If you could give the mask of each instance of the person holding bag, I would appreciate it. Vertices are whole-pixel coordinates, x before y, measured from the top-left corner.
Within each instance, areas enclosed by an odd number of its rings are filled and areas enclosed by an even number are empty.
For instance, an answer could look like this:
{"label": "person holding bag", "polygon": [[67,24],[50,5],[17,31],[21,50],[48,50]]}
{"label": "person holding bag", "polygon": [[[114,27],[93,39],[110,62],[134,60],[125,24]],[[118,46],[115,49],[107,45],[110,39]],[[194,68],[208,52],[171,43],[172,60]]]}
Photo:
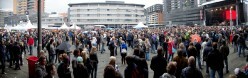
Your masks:
{"label": "person holding bag", "polygon": [[125,58],[127,55],[127,46],[125,42],[123,41],[121,41],[121,55],[122,59],[120,60],[122,60],[122,64],[126,64],[125,59]]}

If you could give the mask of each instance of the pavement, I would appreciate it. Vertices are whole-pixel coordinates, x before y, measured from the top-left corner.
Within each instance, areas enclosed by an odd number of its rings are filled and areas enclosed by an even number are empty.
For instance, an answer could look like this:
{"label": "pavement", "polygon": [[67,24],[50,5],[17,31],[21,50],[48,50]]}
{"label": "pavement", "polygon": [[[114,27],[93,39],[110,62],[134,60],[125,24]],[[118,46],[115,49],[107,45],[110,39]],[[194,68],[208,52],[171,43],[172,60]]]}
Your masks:
{"label": "pavement", "polygon": [[[230,51],[231,51],[228,57],[229,67],[229,71],[231,71],[227,74],[225,73],[225,69],[223,69],[224,74],[224,78],[229,78],[227,77],[231,74],[234,74],[233,70],[236,68],[242,68],[246,63],[246,58],[242,56],[240,57],[239,58],[237,52],[235,52],[234,54],[233,49],[231,46]],[[1,73],[0,78],[28,78],[28,64],[26,58],[30,55],[24,55],[23,60],[25,65],[21,66],[21,70],[13,70],[13,68],[8,68],[9,63],[6,63],[6,72],[7,74],[2,75]],[[109,60],[110,53],[106,46],[105,47],[106,51],[102,55],[99,51],[97,54],[98,54],[99,63],[98,65],[97,78],[103,78],[103,74],[105,66],[108,64]],[[122,65],[121,62],[121,58],[119,50],[119,48],[118,47],[117,64],[119,66],[119,70],[122,75],[124,75],[124,71],[127,65]],[[148,62],[149,74],[149,78],[153,78],[153,76],[154,72],[150,69],[150,61],[146,61]],[[203,70],[201,70],[203,74],[204,78],[209,78],[209,76],[205,71],[205,66],[201,66],[203,67]],[[128,48],[128,55],[132,55],[133,49]],[[157,54],[150,53],[150,59]],[[35,48],[34,55],[37,55],[37,52]],[[75,48],[73,47],[70,49],[74,50]],[[54,78],[59,78],[57,77],[56,77]],[[217,77],[217,72],[216,75]],[[246,52],[247,54],[247,51]],[[72,57],[72,54],[71,55]]]}

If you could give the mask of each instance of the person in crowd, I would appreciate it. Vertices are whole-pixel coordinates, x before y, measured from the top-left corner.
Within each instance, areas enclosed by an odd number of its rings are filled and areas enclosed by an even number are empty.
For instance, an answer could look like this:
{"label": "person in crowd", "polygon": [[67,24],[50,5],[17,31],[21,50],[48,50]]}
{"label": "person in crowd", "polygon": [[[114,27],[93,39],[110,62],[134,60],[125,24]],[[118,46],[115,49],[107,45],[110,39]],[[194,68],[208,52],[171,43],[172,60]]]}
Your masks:
{"label": "person in crowd", "polygon": [[123,40],[121,43],[121,48],[120,46],[121,50],[121,60],[122,64],[123,64],[127,63],[125,62],[125,58],[127,55],[127,46],[125,42]]}
{"label": "person in crowd", "polygon": [[244,57],[245,57],[245,49],[246,47],[244,35],[242,32],[241,34],[238,38],[237,40],[238,44],[238,54],[239,58],[242,52]]}
{"label": "person in crowd", "polygon": [[179,45],[179,49],[181,49],[183,53],[183,56],[186,57],[187,57],[187,51],[185,46],[184,43],[180,43]]}
{"label": "person in crowd", "polygon": [[[38,59],[39,62],[35,69],[36,76],[35,74],[36,78],[44,78],[48,76],[48,74],[46,70],[46,63],[47,65],[46,57],[44,56],[39,57],[39,61]],[[49,71],[49,73],[50,73],[50,72]]]}
{"label": "person in crowd", "polygon": [[203,76],[201,72],[201,71],[196,68],[196,66],[195,62],[196,64],[195,59],[193,56],[190,56],[188,60],[188,67],[187,67],[183,69],[181,74],[181,78],[203,78]]}
{"label": "person in crowd", "polygon": [[75,78],[77,78],[77,74],[76,76],[77,72],[76,69],[77,71],[77,67],[78,63],[77,58],[79,57],[83,58],[80,56],[80,51],[78,50],[74,50],[74,54],[73,52],[74,56],[72,59],[72,64],[73,74]]}
{"label": "person in crowd", "polygon": [[48,52],[49,52],[49,62],[51,63],[55,63],[55,58],[56,54],[55,47],[56,44],[53,39],[50,41],[50,47],[48,48],[50,48]]}
{"label": "person in crowd", "polygon": [[201,64],[201,55],[200,57],[201,53],[201,50],[202,48],[200,43],[196,41],[193,43],[195,43],[196,53],[197,51],[196,56],[199,69],[202,69]]}
{"label": "person in crowd", "polygon": [[9,62],[9,68],[12,68],[12,66],[14,62],[14,55],[12,54],[14,54],[13,50],[14,42],[13,40],[10,40],[10,43],[6,46],[6,50],[9,54],[10,57]]}
{"label": "person in crowd", "polygon": [[188,58],[191,56],[196,57],[197,55],[197,50],[192,41],[189,45],[188,49],[187,53],[188,51],[187,55],[188,53]]}
{"label": "person in crowd", "polygon": [[100,41],[101,39],[101,53],[105,52],[105,50],[104,46],[106,43],[106,38],[103,33],[102,35],[101,33],[100,39],[101,37]]}
{"label": "person in crowd", "polygon": [[180,49],[177,51],[177,55],[179,56],[174,57],[173,60],[174,61],[178,64],[176,65],[177,69],[175,75],[177,78],[180,78],[182,70],[183,69],[188,66],[188,63],[186,57],[183,56],[183,51],[184,50]]}
{"label": "person in crowd", "polygon": [[140,73],[139,72],[135,63],[134,62],[135,59],[133,58],[135,57],[129,56],[126,57],[127,65],[128,65],[125,70],[124,73],[125,78],[142,78],[138,76],[142,76],[138,74]]}
{"label": "person in crowd", "polygon": [[19,43],[17,42],[15,42],[13,48],[12,48],[14,53],[15,65],[15,70],[20,70],[20,59],[22,55],[21,52],[21,48]]}
{"label": "person in crowd", "polygon": [[220,47],[220,51],[222,54],[224,58],[224,62],[226,66],[226,73],[229,73],[228,66],[228,59],[229,51],[229,47],[227,46],[225,41],[223,41],[221,46]]}
{"label": "person in crowd", "polygon": [[107,65],[104,70],[104,72],[103,77],[106,78],[122,78],[121,74],[119,72],[115,71],[115,68],[111,65]]}
{"label": "person in crowd", "polygon": [[148,38],[145,38],[144,47],[145,54],[145,58],[148,62],[150,59],[150,53],[149,55],[151,45]]}
{"label": "person in crowd", "polygon": [[169,39],[168,38],[164,40],[166,41],[163,42],[163,47],[162,45],[163,49],[163,50],[164,52],[163,51],[165,58],[168,58],[168,47]]}
{"label": "person in crowd", "polygon": [[223,72],[224,64],[224,60],[222,59],[224,59],[222,54],[221,54],[217,48],[217,44],[215,41],[213,44],[213,51],[210,52],[207,57],[207,64],[210,68],[210,78],[215,78],[215,73],[218,72],[219,78],[223,78]]}
{"label": "person in crowd", "polygon": [[43,78],[55,78],[56,72],[56,68],[54,64],[48,64],[46,67],[47,76]]}
{"label": "person in crowd", "polygon": [[97,46],[97,41],[96,37],[92,37],[91,42],[92,46],[98,47]]}
{"label": "person in crowd", "polygon": [[202,59],[201,61],[202,65],[204,65],[204,61],[203,56],[204,50],[206,47],[208,40],[209,39],[205,39],[202,43],[201,45],[202,49],[201,51],[201,55],[200,55]]}
{"label": "person in crowd", "polygon": [[30,51],[29,50],[30,54],[28,55],[32,55],[33,53],[34,40],[32,36],[29,36],[28,40],[27,44],[28,42],[29,49]]}
{"label": "person in crowd", "polygon": [[175,76],[175,75],[177,68],[177,63],[175,62],[170,62],[167,66],[167,73],[165,73],[159,78],[179,78]]}
{"label": "person in crowd", "polygon": [[172,38],[170,38],[168,44],[168,56],[167,60],[170,61],[172,60],[174,56],[173,50],[174,46],[173,48],[174,42],[173,43]]}
{"label": "person in crowd", "polygon": [[248,76],[248,75],[246,75],[242,70],[241,72],[240,68],[236,68],[235,67],[234,72],[237,78],[247,78]]}
{"label": "person in crowd", "polygon": [[88,71],[89,76],[93,70],[93,66],[89,57],[88,56],[86,51],[88,50],[84,50],[83,52],[82,50],[81,56],[83,59],[84,66],[86,66]]}
{"label": "person in crowd", "polygon": [[110,41],[108,46],[110,47],[108,48],[110,51],[110,56],[115,56],[115,51],[114,53],[116,45],[115,42],[115,37],[112,37],[112,40]]}
{"label": "person in crowd", "polygon": [[69,66],[69,57],[65,54],[66,55],[62,56],[62,63],[58,66],[57,71],[58,71],[57,74],[58,72],[58,77],[61,78],[71,78],[71,72]]}
{"label": "person in crowd", "polygon": [[5,46],[3,41],[0,41],[0,53],[1,67],[0,67],[2,70],[2,74],[6,74],[5,71],[5,52],[6,54],[5,50]]}
{"label": "person in crowd", "polygon": [[138,62],[134,63],[137,65],[137,68],[139,72],[140,77],[144,78],[148,78],[149,76],[148,66],[147,62],[145,58],[145,53],[141,51],[143,50],[141,50],[139,58],[136,57],[135,60]]}
{"label": "person in crowd", "polygon": [[89,78],[89,74],[87,68],[84,64],[83,62],[83,58],[81,57],[77,57],[77,62],[78,62],[76,66],[76,69],[74,70],[75,74],[74,72],[74,78]]}
{"label": "person in crowd", "polygon": [[155,56],[152,58],[150,68],[154,71],[154,75],[153,78],[159,78],[162,74],[166,72],[166,68],[167,62],[166,58],[164,58],[163,54],[162,49],[163,48],[159,47],[157,53],[158,53],[157,56]]}
{"label": "person in crowd", "polygon": [[206,63],[206,73],[209,73],[209,65],[207,64],[207,59],[208,55],[212,50],[213,52],[213,50],[212,46],[210,42],[207,42],[206,46],[203,51],[203,61],[205,61]]}
{"label": "person in crowd", "polygon": [[97,78],[97,71],[98,67],[97,69],[98,66],[98,61],[99,63],[98,58],[96,51],[97,53],[97,48],[94,46],[93,46],[90,53],[90,60],[93,67],[91,74],[91,78]]}

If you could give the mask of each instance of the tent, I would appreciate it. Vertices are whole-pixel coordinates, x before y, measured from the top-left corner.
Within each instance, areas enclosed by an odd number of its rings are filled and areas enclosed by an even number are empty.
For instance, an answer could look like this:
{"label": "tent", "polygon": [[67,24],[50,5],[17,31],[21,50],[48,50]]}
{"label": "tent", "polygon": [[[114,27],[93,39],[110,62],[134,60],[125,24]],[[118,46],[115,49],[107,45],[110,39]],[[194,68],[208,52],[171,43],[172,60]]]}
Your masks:
{"label": "tent", "polygon": [[24,26],[19,24],[17,26],[9,28],[12,30],[26,30],[28,29]]}
{"label": "tent", "polygon": [[68,28],[76,30],[81,30],[81,27],[80,27],[75,24],[74,24],[70,27]]}
{"label": "tent", "polygon": [[139,24],[133,27],[134,28],[148,28],[148,26],[145,26],[141,21]]}
{"label": "tent", "polygon": [[30,21],[28,21],[25,27],[28,29],[33,29],[38,28],[30,23],[32,22]]}
{"label": "tent", "polygon": [[69,28],[65,23],[60,27],[57,29],[64,30],[68,30]]}

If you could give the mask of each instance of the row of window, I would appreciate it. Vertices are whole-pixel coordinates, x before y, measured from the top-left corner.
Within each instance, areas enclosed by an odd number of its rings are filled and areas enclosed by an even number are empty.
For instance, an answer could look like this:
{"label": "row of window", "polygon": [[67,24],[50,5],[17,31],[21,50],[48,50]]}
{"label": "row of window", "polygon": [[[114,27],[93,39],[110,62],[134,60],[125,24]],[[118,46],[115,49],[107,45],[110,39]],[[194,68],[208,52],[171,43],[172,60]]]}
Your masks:
{"label": "row of window", "polygon": [[107,11],[114,12],[144,12],[144,10],[140,10],[134,9],[136,10],[128,9],[103,9],[97,8],[99,9],[81,9],[69,10],[72,12],[84,12],[88,11],[89,12],[109,12]]}
{"label": "row of window", "polygon": [[134,7],[143,8],[143,6],[133,5],[121,5],[107,4],[90,4],[86,5],[72,5],[72,7],[95,7],[96,6],[101,7],[105,6],[114,7]]}
{"label": "row of window", "polygon": [[144,17],[144,15],[132,14],[73,14],[69,16],[74,17],[109,17],[107,16],[116,17]]}
{"label": "row of window", "polygon": [[84,22],[126,22],[139,21],[139,19],[74,19],[70,21]]}

